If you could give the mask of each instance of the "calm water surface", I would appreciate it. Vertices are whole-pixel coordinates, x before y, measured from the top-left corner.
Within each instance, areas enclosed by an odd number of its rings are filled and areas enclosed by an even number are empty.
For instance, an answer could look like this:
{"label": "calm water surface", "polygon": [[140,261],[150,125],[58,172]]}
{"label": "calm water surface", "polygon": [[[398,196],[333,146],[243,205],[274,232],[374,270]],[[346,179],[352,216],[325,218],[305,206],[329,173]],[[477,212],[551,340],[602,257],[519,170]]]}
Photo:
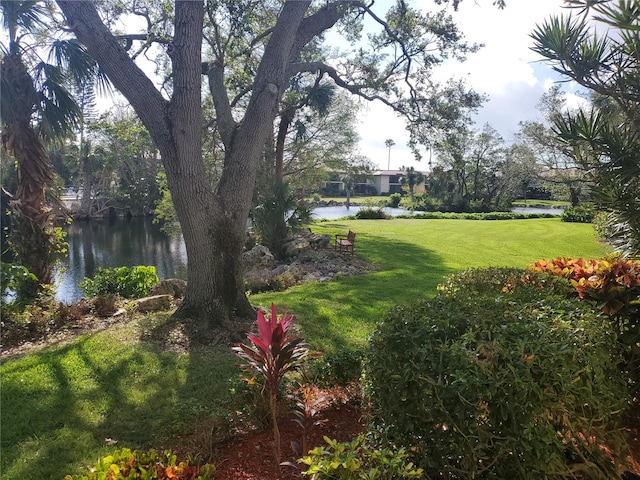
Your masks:
{"label": "calm water surface", "polygon": [[98,267],[111,267],[145,265],[154,265],[160,278],[186,278],[187,255],[182,237],[169,238],[160,231],[157,225],[153,224],[150,218],[137,218],[99,221],[93,220],[89,222],[81,221],[74,222],[66,228],[69,247],[67,257],[63,259],[57,275],[56,288],[56,300],[70,304],[83,296],[79,284],[86,277],[93,277]]}

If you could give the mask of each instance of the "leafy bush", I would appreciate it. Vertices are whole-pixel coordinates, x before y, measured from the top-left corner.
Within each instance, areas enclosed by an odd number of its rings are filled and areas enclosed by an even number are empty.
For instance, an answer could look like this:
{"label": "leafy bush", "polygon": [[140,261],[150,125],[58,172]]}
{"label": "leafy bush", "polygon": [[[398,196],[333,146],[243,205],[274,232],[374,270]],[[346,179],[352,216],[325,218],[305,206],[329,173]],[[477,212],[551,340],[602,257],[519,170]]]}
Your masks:
{"label": "leafy bush", "polygon": [[368,206],[360,209],[356,212],[355,217],[357,219],[388,219],[389,217],[382,208]]}
{"label": "leafy bush", "polygon": [[596,207],[592,204],[581,204],[576,206],[571,206],[564,210],[561,216],[561,221],[565,222],[586,223],[592,223],[597,213]]}
{"label": "leafy bush", "polygon": [[47,303],[43,297],[36,302],[26,305],[13,302],[2,304],[0,308],[0,328],[3,345],[12,345],[27,340],[33,341],[44,337],[63,326],[76,321],[85,313],[76,305],[67,305],[50,300]]}
{"label": "leafy bush", "polygon": [[302,472],[302,476],[309,477],[313,480],[343,480],[364,479],[369,480],[390,479],[422,478],[422,469],[416,467],[409,460],[409,456],[403,447],[394,452],[388,448],[377,448],[367,445],[363,436],[359,436],[350,443],[342,443],[323,437],[329,448],[321,446],[311,450],[307,456],[299,459],[299,463],[307,465],[307,469]]}
{"label": "leafy bush", "polygon": [[289,232],[297,230],[312,222],[312,208],[309,203],[300,201],[294,188],[286,182],[271,184],[258,194],[257,205],[251,210],[251,219],[262,244],[268,247],[276,257],[282,258],[284,254],[283,248],[285,240]]}
{"label": "leafy bush", "polygon": [[276,275],[266,274],[260,270],[254,273],[252,272],[245,277],[245,289],[248,293],[253,294],[271,291],[284,291],[296,284],[297,280],[295,276],[290,272],[286,272]]}
{"label": "leafy bush", "polygon": [[504,267],[491,267],[480,269],[469,269],[446,276],[442,284],[438,285],[438,290],[444,296],[454,296],[463,292],[470,294],[493,294],[508,293],[512,298],[517,297],[517,301],[524,302],[540,299],[546,296],[558,295],[567,296],[571,295],[574,290],[570,282],[566,279],[543,272],[525,271],[521,269]]}
{"label": "leafy bush", "polygon": [[98,268],[97,272],[94,278],[87,278],[79,284],[85,297],[93,297],[101,295],[112,294],[118,295],[125,298],[141,298],[147,296],[152,288],[159,280],[154,266],[144,266],[124,267],[112,268]]}
{"label": "leafy bush", "polygon": [[388,196],[387,206],[391,207],[392,208],[398,208],[402,199],[402,195],[399,193],[394,193]]}
{"label": "leafy bush", "polygon": [[372,337],[365,365],[365,393],[371,404],[371,430],[383,440],[413,452],[416,463],[436,478],[457,479],[619,478],[617,468],[599,447],[605,444],[617,452],[625,452],[625,433],[615,427],[617,414],[625,405],[625,384],[617,366],[619,360],[615,336],[605,319],[579,300],[550,295],[550,289],[531,283],[510,288],[513,278],[523,278],[509,274],[500,286],[498,271],[489,274],[491,287],[482,293],[479,281],[474,282],[478,289],[449,288],[437,298],[394,309],[377,328]]}
{"label": "leafy bush", "polygon": [[216,468],[212,465],[197,466],[189,455],[186,461],[177,463],[177,457],[170,450],[160,453],[153,449],[146,452],[132,451],[126,448],[117,451],[110,455],[99,459],[88,474],[75,476],[67,475],[64,480],[127,480],[131,479],[150,480],[154,479],[163,480],[203,480],[211,478]]}
{"label": "leafy bush", "polygon": [[544,218],[554,218],[557,216],[549,213],[529,213],[507,212],[470,213],[441,212],[436,211],[432,212],[423,212],[410,215],[399,215],[394,218],[430,219],[453,219],[476,220],[506,220],[521,219]]}
{"label": "leafy bush", "polygon": [[0,262],[0,295],[3,297],[11,293],[16,294],[15,302],[19,304],[24,304],[28,303],[37,297],[41,289],[37,277],[24,266],[11,264],[10,263]]}
{"label": "leafy bush", "polygon": [[327,353],[310,363],[308,375],[314,383],[320,386],[324,386],[339,385],[344,386],[352,382],[358,381],[362,372],[362,364],[364,357],[364,350],[341,350],[334,353]]}
{"label": "leafy bush", "polygon": [[549,273],[569,280],[580,298],[595,301],[597,305],[608,317],[619,341],[623,345],[626,364],[632,380],[632,390],[640,390],[640,261],[614,257],[596,260],[590,259],[559,257],[552,260],[540,260],[530,268],[535,271]]}

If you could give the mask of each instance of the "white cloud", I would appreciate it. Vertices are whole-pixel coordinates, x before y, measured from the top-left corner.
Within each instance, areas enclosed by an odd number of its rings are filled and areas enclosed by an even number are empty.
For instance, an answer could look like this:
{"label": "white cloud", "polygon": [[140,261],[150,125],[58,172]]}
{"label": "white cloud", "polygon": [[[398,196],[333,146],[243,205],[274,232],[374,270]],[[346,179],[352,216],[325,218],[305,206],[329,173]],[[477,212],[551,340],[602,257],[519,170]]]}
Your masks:
{"label": "white cloud", "polygon": [[[517,129],[519,121],[540,119],[535,107],[541,96],[557,79],[551,68],[545,65],[537,54],[531,50],[532,42],[530,35],[538,25],[551,15],[562,12],[563,0],[508,1],[506,9],[500,10],[492,5],[493,0],[464,0],[460,5],[460,11],[453,14],[468,42],[484,43],[485,47],[475,54],[470,54],[466,62],[458,63],[450,62],[437,72],[437,79],[442,80],[453,76],[466,78],[468,84],[478,91],[491,97],[476,117],[478,129],[485,123],[492,124],[508,142]],[[419,164],[414,163],[409,149],[403,146],[408,137],[402,130],[403,124],[390,109],[383,107],[372,107],[366,116],[359,131],[362,139],[361,151],[381,167],[386,168],[387,150],[384,146],[384,139],[393,137],[397,145],[391,148],[391,168],[412,164],[418,168],[425,169],[424,161]]]}

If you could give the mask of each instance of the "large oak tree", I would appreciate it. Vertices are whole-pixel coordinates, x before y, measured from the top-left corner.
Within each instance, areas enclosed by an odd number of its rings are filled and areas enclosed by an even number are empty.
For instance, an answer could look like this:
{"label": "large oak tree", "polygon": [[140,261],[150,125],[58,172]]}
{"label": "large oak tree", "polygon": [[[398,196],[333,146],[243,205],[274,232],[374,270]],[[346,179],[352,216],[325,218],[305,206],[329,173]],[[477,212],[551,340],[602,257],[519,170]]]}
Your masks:
{"label": "large oak tree", "polygon": [[[150,133],[160,153],[188,253],[188,288],[183,302],[174,315],[194,320],[203,333],[220,334],[236,330],[235,318],[253,318],[253,310],[246,297],[243,286],[241,255],[257,169],[284,95],[294,77],[307,74],[312,82],[323,78],[364,99],[381,101],[406,118],[416,146],[437,130],[457,127],[480,102],[480,97],[456,80],[440,85],[432,77],[432,69],[449,57],[462,57],[476,47],[465,44],[449,13],[435,1],[433,13],[412,9],[407,1],[398,0],[383,17],[374,13],[374,2],[335,0],[318,2],[309,0],[256,2],[252,0],[175,1],[169,18],[173,19],[170,35],[116,36],[102,19],[94,2],[87,0],[57,0],[69,26],[117,88],[127,98]],[[202,88],[205,83],[212,95],[216,118],[212,119],[225,150],[224,166],[217,184],[209,179],[202,156],[203,128]],[[169,94],[164,94],[136,64],[128,47],[137,40],[161,42],[170,60]],[[370,22],[368,28],[378,28],[352,54],[319,60],[304,53],[321,39],[331,29],[353,40],[361,38],[364,19]],[[246,12],[259,10],[255,23],[245,21]],[[151,27],[151,15],[143,14]]]}

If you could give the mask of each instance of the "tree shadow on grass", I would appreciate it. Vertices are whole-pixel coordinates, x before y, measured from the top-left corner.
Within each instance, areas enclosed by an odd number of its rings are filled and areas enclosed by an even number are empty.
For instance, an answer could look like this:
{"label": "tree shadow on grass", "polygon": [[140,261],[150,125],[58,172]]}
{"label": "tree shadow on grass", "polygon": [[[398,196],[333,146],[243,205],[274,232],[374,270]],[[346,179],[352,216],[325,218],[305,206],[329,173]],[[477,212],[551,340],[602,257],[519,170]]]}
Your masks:
{"label": "tree shadow on grass", "polygon": [[[158,315],[150,324],[140,326],[136,335],[118,333],[118,326],[96,334],[83,336],[64,346],[42,351],[3,363],[1,396],[2,452],[1,466],[3,479],[62,478],[68,473],[77,473],[117,448],[146,449],[152,447],[171,446],[176,438],[200,432],[214,416],[232,416],[240,407],[237,394],[231,392],[237,385],[240,372],[235,366],[237,362],[229,347],[195,347],[187,332],[184,349],[170,350],[165,345],[180,343],[166,337],[171,334],[168,315]],[[368,260],[380,265],[380,271],[364,275],[340,278],[332,282],[300,285],[286,292],[252,297],[253,306],[267,306],[272,300],[281,311],[284,306],[297,317],[296,324],[307,342],[323,351],[342,351],[361,347],[375,326],[393,306],[435,294],[435,287],[448,272],[441,258],[428,249],[395,239],[391,241],[370,233],[358,235],[357,250]],[[117,441],[117,445],[107,445],[106,440]]]}
{"label": "tree shadow on grass", "polygon": [[96,335],[86,335],[63,347],[44,351],[6,362],[2,366],[1,412],[2,442],[2,479],[63,478],[67,474],[80,473],[97,461],[98,456],[110,454],[116,448],[146,449],[159,447],[160,439],[183,433],[205,413],[215,408],[224,396],[212,389],[211,384],[226,384],[234,360],[230,352],[211,349],[208,355],[197,354],[193,356],[164,351],[153,343],[104,338],[110,332],[103,332]]}
{"label": "tree shadow on grass", "polygon": [[266,307],[272,302],[294,314],[298,320],[305,340],[321,350],[332,351],[348,350],[362,346],[379,321],[383,320],[387,311],[397,305],[411,302],[418,299],[433,296],[436,292],[436,287],[451,270],[445,267],[443,259],[430,250],[411,243],[395,239],[393,241],[370,233],[359,233],[357,239],[357,253],[362,251],[362,256],[379,266],[379,271],[362,275],[339,277],[335,282],[309,283],[294,287],[284,292],[271,292],[250,297],[254,306]]}

